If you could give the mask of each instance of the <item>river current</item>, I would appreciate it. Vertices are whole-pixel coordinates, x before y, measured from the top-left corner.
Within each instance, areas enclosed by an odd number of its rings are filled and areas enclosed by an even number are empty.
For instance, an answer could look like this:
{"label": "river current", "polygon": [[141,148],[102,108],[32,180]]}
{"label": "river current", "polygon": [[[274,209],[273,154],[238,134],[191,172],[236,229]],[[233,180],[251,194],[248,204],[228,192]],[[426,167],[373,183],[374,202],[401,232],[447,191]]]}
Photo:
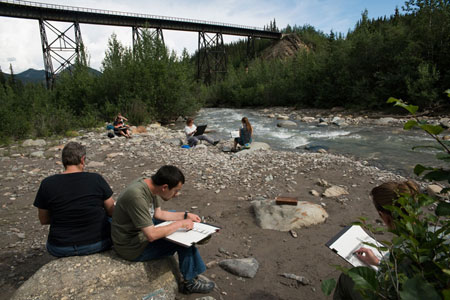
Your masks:
{"label": "river current", "polygon": [[341,154],[352,157],[355,159],[367,161],[371,164],[383,169],[392,171],[405,176],[413,176],[413,168],[418,163],[430,166],[438,165],[435,157],[436,151],[428,149],[420,149],[412,150],[413,146],[424,145],[434,145],[433,139],[420,130],[404,131],[400,125],[396,126],[355,125],[340,127],[333,125],[325,127],[319,127],[314,123],[307,123],[299,121],[293,121],[298,124],[298,128],[283,128],[277,127],[278,120],[262,115],[254,110],[242,109],[207,108],[200,111],[195,120],[196,125],[207,124],[210,136],[216,139],[227,140],[231,138],[230,132],[238,130],[241,124],[240,120],[245,116],[249,118],[254,130],[253,140],[267,143],[274,149],[278,150],[302,152],[308,151],[304,147],[319,146],[327,147],[329,153]]}

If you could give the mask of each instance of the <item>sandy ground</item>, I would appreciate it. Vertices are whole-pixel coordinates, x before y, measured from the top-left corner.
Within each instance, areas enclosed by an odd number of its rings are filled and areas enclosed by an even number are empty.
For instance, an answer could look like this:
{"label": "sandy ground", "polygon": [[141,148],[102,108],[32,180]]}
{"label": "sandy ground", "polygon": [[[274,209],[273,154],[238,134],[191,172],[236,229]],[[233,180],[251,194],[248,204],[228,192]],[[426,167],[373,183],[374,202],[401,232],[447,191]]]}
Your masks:
{"label": "sandy ground", "polygon": [[[400,177],[381,172],[377,169],[359,165],[349,159],[339,158],[326,154],[310,154],[308,159],[290,153],[281,155],[278,160],[286,159],[292,169],[288,184],[282,169],[278,171],[273,167],[265,168],[262,161],[259,169],[242,169],[239,176],[259,172],[262,179],[269,173],[273,175],[273,180],[251,185],[235,183],[216,194],[216,188],[200,188],[196,183],[202,181],[201,167],[180,161],[180,167],[185,173],[187,180],[180,196],[165,203],[163,208],[181,210],[188,209],[206,218],[208,222],[216,224],[222,228],[206,245],[199,246],[203,258],[209,267],[205,275],[216,282],[217,288],[209,295],[217,299],[327,299],[322,293],[320,286],[323,279],[336,277],[340,274],[333,265],[349,266],[325,246],[326,242],[344,226],[349,224],[361,216],[368,217],[371,223],[379,222],[377,214],[370,201],[369,192],[375,186],[389,179],[400,179]],[[33,158],[11,154],[22,151],[21,147],[3,150],[3,157],[10,157],[0,160],[0,275],[0,299],[9,299],[18,287],[43,265],[54,259],[44,250],[48,227],[39,225],[36,209],[32,204],[41,179],[56,171],[62,171],[57,152],[50,158]],[[295,196],[302,200],[324,205],[330,217],[324,224],[297,229],[298,237],[294,238],[290,233],[262,229],[257,226],[251,204],[251,200],[264,195],[271,200],[277,195]],[[110,170],[99,171],[108,181],[113,188],[116,198],[126,183],[147,172],[156,169],[167,161],[124,156],[117,160],[106,162]],[[253,257],[261,264],[254,279],[241,278],[222,270],[216,263],[223,259]],[[316,184],[319,177],[332,184],[345,186],[350,194],[340,199],[316,197],[309,193],[313,189],[323,193],[324,189]],[[228,162],[227,169],[241,169],[242,162],[208,145],[208,152]],[[92,145],[88,150],[88,161],[104,161],[106,151]],[[312,284],[303,285],[279,275],[283,273],[289,273],[306,277]],[[198,294],[188,296],[179,294],[178,299],[196,299],[203,296]],[[273,150],[262,155],[266,159],[279,155]],[[119,177],[104,173],[120,171]],[[221,168],[216,165],[212,167],[212,174]],[[177,162],[177,153],[168,162]],[[216,178],[220,186],[221,178]],[[124,138],[120,143],[126,143]]]}

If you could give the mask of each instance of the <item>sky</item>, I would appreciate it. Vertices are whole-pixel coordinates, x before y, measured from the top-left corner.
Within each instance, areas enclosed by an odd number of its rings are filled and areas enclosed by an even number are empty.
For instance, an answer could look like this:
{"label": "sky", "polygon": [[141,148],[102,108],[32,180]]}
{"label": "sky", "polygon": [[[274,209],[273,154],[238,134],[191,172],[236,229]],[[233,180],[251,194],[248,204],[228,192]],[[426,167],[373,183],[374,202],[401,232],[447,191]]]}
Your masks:
{"label": "sky", "polygon": [[[278,28],[284,28],[287,24],[300,26],[308,24],[326,33],[332,31],[346,33],[353,28],[364,10],[368,10],[369,18],[374,18],[392,15],[397,6],[400,10],[405,0],[219,0],[133,0],[42,0],[36,2],[69,6],[154,15],[176,17],[219,22],[257,27],[268,25],[271,20],[275,19]],[[8,73],[11,65],[16,74],[31,68],[39,70],[44,69],[41,41],[38,21],[7,17],[0,17],[0,66],[3,72]],[[132,29],[127,27],[120,27],[80,24],[81,35],[89,56],[90,67],[100,70],[109,39],[113,33],[117,35],[118,40],[125,46],[131,46],[132,40]],[[163,30],[164,40],[167,47],[180,55],[185,47],[191,55],[196,51],[198,42],[198,33]],[[66,30],[72,24],[57,22],[50,23],[62,31]],[[237,41],[239,37],[224,35],[224,42]],[[47,31],[48,40],[52,40],[51,33]]]}

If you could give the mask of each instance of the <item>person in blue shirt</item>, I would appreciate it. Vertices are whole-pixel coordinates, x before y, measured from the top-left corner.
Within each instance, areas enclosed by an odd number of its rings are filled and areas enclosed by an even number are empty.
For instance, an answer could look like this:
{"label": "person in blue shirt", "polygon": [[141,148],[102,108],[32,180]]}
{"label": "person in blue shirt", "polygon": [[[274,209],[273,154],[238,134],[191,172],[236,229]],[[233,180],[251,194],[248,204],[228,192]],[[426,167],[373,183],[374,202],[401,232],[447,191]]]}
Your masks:
{"label": "person in blue shirt", "polygon": [[239,137],[236,137],[234,141],[234,145],[232,149],[232,151],[237,151],[237,146],[238,144],[243,147],[249,149],[252,142],[253,129],[247,117],[243,117],[241,121],[242,122],[242,126],[239,131]]}

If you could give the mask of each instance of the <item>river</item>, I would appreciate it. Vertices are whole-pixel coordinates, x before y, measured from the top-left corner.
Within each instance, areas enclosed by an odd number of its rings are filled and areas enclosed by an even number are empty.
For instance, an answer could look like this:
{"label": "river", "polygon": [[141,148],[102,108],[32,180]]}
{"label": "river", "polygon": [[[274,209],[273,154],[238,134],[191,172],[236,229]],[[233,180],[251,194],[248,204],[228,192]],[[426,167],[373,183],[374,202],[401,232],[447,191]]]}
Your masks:
{"label": "river", "polygon": [[413,146],[424,145],[435,145],[434,140],[423,132],[419,130],[404,131],[400,125],[394,126],[357,125],[341,127],[333,125],[325,127],[319,127],[314,123],[307,123],[299,121],[293,121],[298,124],[298,128],[281,128],[277,127],[278,120],[259,114],[256,110],[244,109],[206,108],[200,111],[195,120],[196,125],[208,124],[209,135],[216,139],[226,140],[230,139],[230,132],[238,130],[242,116],[247,116],[254,129],[253,141],[268,143],[275,150],[306,152],[305,146],[326,146],[329,153],[342,154],[360,160],[364,160],[382,169],[389,170],[404,176],[413,176],[413,168],[418,163],[430,166],[439,164],[435,158],[436,150],[420,149],[412,150]]}

